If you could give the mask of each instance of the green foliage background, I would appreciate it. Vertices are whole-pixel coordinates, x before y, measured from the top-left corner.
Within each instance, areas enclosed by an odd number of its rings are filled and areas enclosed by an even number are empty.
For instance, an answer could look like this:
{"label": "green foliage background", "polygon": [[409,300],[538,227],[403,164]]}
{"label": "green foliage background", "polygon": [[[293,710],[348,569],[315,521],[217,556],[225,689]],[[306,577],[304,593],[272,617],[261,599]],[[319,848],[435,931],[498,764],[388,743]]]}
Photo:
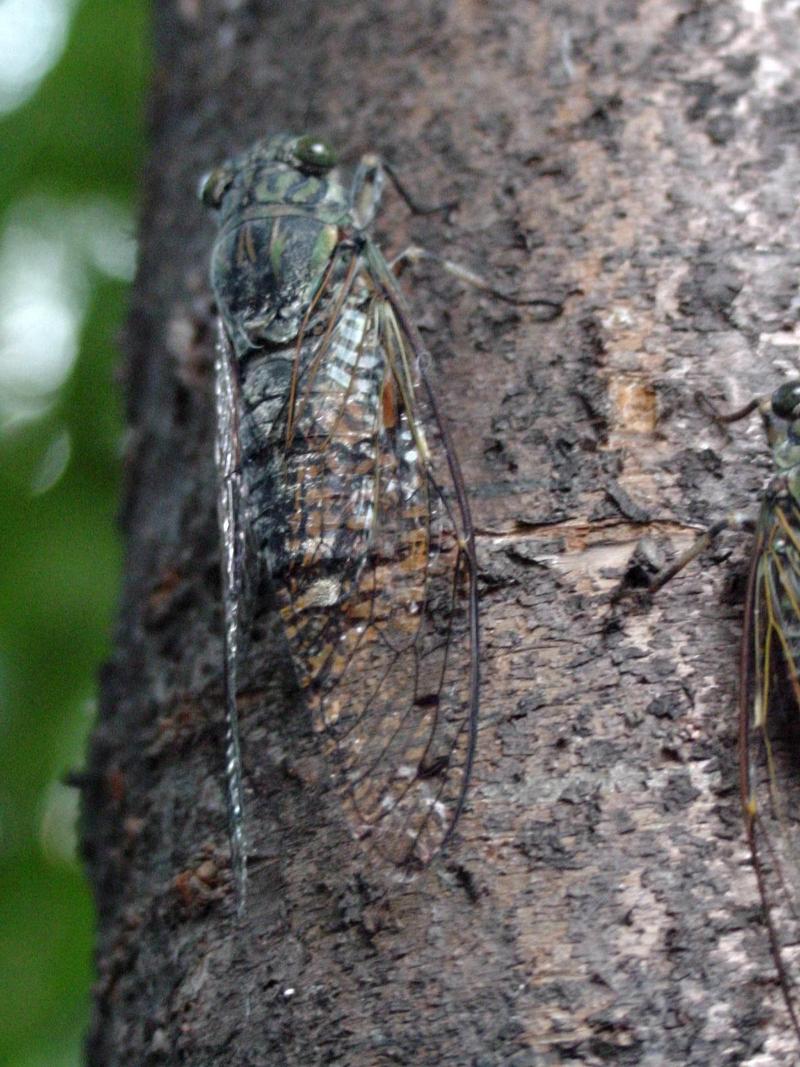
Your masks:
{"label": "green foliage background", "polygon": [[[127,283],[86,261],[86,306],[78,360],[65,384],[50,398],[45,412],[0,432],[0,1064],[9,1067],[70,1067],[81,1063],[91,979],[92,907],[84,876],[71,844],[77,796],[60,782],[66,771],[80,767],[93,714],[98,666],[107,655],[121,567],[116,525],[121,423],[120,404],[113,378],[118,357],[114,338],[124,317]],[[142,157],[142,97],[147,68],[147,0],[82,0],[73,13],[66,50],[29,101],[0,120],[0,228],[5,229],[16,208],[39,197],[68,221],[75,206],[99,195],[135,215],[134,192]],[[38,474],[58,439],[71,441],[71,457],[61,477],[46,492],[32,493]]]}

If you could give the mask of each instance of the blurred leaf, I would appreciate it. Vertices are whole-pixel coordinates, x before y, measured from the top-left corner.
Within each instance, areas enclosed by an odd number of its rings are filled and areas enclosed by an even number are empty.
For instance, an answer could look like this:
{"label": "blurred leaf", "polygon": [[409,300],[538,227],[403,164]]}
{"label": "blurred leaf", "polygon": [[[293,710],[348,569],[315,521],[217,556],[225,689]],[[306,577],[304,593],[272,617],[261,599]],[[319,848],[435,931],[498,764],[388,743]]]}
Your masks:
{"label": "blurred leaf", "polygon": [[97,667],[107,655],[119,579],[120,555],[116,526],[121,416],[113,375],[118,359],[114,341],[124,315],[126,285],[109,274],[124,274],[117,249],[103,237],[104,218],[132,212],[142,150],[142,102],[147,63],[146,0],[86,0],[77,7],[63,56],[28,103],[0,119],[0,225],[21,205],[46,196],[49,210],[63,210],[63,232],[85,230],[86,244],[78,269],[85,271],[87,301],[78,360],[67,381],[39,419],[19,424],[0,441],[0,891],[0,1063],[14,1067],[75,1067],[82,1062],[81,1039],[86,1025],[92,942],[91,902],[81,869],[70,856],[73,795],[57,781],[81,759],[95,694]]}
{"label": "blurred leaf", "polygon": [[91,908],[80,873],[47,864],[32,851],[17,856],[5,866],[0,876],[0,988],[4,989],[0,1003],[0,1064],[17,1064],[43,1046],[54,1049],[66,1043],[74,1048],[76,1032],[86,1014],[90,976]]}

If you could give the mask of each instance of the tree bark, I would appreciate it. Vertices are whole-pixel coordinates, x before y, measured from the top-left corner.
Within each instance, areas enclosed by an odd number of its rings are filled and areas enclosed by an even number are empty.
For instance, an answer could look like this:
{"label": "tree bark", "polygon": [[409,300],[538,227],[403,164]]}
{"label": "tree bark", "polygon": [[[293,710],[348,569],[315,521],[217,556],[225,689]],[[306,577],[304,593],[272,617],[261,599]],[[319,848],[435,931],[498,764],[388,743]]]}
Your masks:
{"label": "tree bark", "polygon": [[[127,337],[126,576],[114,659],[106,670],[84,804],[84,841],[99,911],[98,969],[90,1064],[493,1065],[596,1064],[794,1064],[799,1054],[780,995],[741,824],[736,768],[735,680],[747,543],[732,537],[724,566],[693,568],[645,607],[607,602],[642,534],[669,536],[678,549],[733,506],[754,511],[767,466],[759,427],[724,438],[693,402],[698,387],[728,407],[771,389],[797,361],[798,32],[795,4],[682,1],[379,0],[278,3],[261,0],[162,0],[156,7],[151,160],[144,181],[140,266]],[[352,162],[366,149],[383,152],[424,200],[458,201],[448,214],[417,219],[389,194],[378,227],[388,252],[414,241],[479,271],[499,286],[561,303],[555,319],[462,288],[430,267],[402,279],[434,357],[440,396],[461,458],[479,533],[483,689],[478,754],[468,806],[447,856],[406,884],[364,860],[363,846],[348,837],[288,670],[271,655],[271,620],[264,618],[245,670],[241,710],[252,862],[248,915],[238,925],[228,876],[222,745],[221,639],[212,452],[212,307],[206,274],[213,229],[193,196],[199,174],[266,131],[320,131]]]}

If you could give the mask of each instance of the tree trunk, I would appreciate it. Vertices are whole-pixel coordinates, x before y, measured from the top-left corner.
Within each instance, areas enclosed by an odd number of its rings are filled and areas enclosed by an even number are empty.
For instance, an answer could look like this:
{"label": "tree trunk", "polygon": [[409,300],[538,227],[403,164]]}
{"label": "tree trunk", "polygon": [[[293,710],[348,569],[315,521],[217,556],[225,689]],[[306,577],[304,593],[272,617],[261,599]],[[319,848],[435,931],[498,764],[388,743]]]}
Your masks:
{"label": "tree trunk", "polygon": [[[678,548],[733,506],[754,510],[766,467],[760,431],[723,437],[693,402],[698,387],[727,407],[770,389],[797,359],[798,34],[795,4],[685,1],[379,0],[277,3],[261,0],[161,0],[156,9],[151,161],[143,195],[141,262],[128,331],[127,572],[114,660],[107,668],[86,790],[84,839],[101,920],[90,1064],[493,1065],[795,1063],[799,1055],[778,987],[741,823],[736,771],[735,681],[747,540],[730,539],[734,559],[718,567],[694,567],[646,606],[607,602],[642,534],[669,535]],[[447,856],[405,884],[364,859],[327,788],[314,737],[286,667],[271,652],[272,622],[264,619],[244,673],[241,710],[252,861],[248,913],[239,926],[228,874],[222,743],[221,644],[212,444],[212,306],[206,274],[213,230],[194,194],[199,174],[266,131],[322,131],[346,160],[380,150],[424,200],[459,202],[452,212],[418,219],[388,193],[378,232],[389,253],[414,241],[477,270],[498,286],[562,302],[556,319],[464,288],[427,266],[402,278],[433,355],[439,392],[461,459],[479,534],[483,688],[478,753],[468,806]]]}

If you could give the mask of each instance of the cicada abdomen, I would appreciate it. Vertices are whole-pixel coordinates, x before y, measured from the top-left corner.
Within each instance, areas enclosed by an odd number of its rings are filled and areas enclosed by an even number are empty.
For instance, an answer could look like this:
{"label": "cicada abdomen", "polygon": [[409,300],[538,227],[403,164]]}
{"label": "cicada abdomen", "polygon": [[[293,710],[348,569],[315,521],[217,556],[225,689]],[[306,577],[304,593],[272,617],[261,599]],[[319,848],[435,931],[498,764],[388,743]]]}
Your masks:
{"label": "cicada abdomen", "polygon": [[[221,493],[222,505],[233,500],[234,514],[221,510],[223,545],[250,542],[269,571],[292,661],[352,830],[388,860],[403,867],[426,864],[448,841],[463,806],[475,746],[478,692],[478,646],[475,551],[468,506],[457,462],[422,365],[423,350],[391,271],[366,230],[380,190],[380,169],[372,158],[362,163],[350,190],[341,183],[329,147],[310,138],[280,136],[263,142],[207,178],[203,197],[219,212],[220,228],[211,272],[222,323],[217,377],[228,382],[234,410],[220,415],[219,427],[229,427],[237,442],[221,452],[239,455],[237,468],[220,473],[237,491]],[[225,582],[225,603],[242,595],[244,563]],[[235,669],[229,667],[229,716],[235,736]],[[229,794],[241,796],[240,784],[229,777]],[[236,657],[228,625],[227,659]]]}

